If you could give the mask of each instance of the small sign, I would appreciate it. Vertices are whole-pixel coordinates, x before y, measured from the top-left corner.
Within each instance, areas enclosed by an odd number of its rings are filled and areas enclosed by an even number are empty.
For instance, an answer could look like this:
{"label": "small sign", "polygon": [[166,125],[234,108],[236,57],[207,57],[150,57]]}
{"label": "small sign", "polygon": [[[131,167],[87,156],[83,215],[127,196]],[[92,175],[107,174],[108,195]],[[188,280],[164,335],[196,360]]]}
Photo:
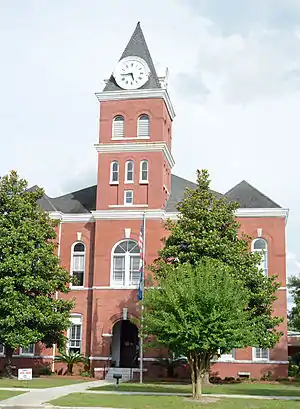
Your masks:
{"label": "small sign", "polygon": [[32,370],[31,368],[29,369],[18,369],[18,380],[32,380]]}

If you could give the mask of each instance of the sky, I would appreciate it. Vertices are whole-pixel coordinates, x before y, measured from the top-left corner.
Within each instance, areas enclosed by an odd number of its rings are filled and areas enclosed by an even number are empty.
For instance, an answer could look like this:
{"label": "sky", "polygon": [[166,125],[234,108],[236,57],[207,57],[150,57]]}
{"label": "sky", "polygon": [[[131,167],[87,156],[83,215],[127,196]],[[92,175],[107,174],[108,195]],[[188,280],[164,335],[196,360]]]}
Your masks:
{"label": "sky", "polygon": [[207,168],[210,172],[213,189],[224,193],[240,181],[245,179],[281,205],[290,209],[287,231],[287,264],[289,274],[300,274],[300,250],[298,246],[298,234],[300,227],[300,192],[298,188],[298,176],[300,172],[299,149],[300,63],[300,0],[294,0],[132,0],[111,0],[107,2],[96,0],[0,0],[0,133],[1,147],[0,176],[15,168],[32,185],[37,184],[45,188],[48,195],[55,196],[96,183],[97,156],[93,145],[97,142],[98,134],[99,104],[94,94],[102,90],[106,80],[110,75],[139,20],[159,75],[163,75],[167,66],[170,72],[169,91],[176,113],[173,130],[173,153],[176,163],[173,173],[194,181],[196,168]]}

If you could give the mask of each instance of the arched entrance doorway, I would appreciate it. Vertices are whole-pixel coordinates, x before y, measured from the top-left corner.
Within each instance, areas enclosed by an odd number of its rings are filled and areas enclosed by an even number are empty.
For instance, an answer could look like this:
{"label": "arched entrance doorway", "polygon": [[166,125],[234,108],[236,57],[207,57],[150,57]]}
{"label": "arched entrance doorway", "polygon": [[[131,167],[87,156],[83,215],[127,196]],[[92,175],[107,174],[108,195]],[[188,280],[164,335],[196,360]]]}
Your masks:
{"label": "arched entrance doorway", "polygon": [[138,330],[137,326],[128,320],[121,320],[116,323],[113,327],[112,348],[112,365],[117,367],[128,368],[136,367],[138,364],[139,340],[138,334]]}

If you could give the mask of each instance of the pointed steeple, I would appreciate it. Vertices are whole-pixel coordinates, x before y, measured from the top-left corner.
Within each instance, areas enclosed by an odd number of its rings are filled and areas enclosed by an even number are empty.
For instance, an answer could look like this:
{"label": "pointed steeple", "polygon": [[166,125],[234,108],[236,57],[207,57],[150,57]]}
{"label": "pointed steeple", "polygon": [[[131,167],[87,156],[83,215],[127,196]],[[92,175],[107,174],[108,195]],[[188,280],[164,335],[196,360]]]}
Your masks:
{"label": "pointed steeple", "polygon": [[[142,58],[147,63],[150,70],[150,74],[149,79],[140,89],[154,89],[161,88],[160,82],[155,69],[143,32],[141,28],[140,22],[138,22],[136,27],[122,55],[120,60],[126,57],[132,56],[136,56]],[[116,83],[112,74],[105,87],[103,91],[116,91],[121,89]]]}

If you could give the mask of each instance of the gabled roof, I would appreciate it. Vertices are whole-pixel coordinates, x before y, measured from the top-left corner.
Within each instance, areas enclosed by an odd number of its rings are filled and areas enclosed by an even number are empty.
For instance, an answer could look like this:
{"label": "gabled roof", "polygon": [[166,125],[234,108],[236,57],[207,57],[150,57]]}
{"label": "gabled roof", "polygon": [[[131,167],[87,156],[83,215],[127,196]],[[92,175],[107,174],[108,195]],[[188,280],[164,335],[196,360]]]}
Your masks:
{"label": "gabled roof", "polygon": [[[90,213],[91,211],[96,209],[96,200],[97,186],[94,185],[89,187],[72,192],[56,198],[49,198],[46,194],[39,202],[42,208],[47,211],[60,211],[63,213]],[[245,181],[242,181],[224,195],[226,197],[230,200],[239,202],[240,208],[280,208],[280,206],[255,188]],[[172,174],[171,181],[171,194],[167,203],[166,210],[168,212],[177,212],[177,203],[183,199],[185,191],[187,187],[194,189],[198,186],[194,183]],[[217,197],[223,196],[222,194],[212,191]],[[36,187],[30,188],[35,190]]]}
{"label": "gabled roof", "polygon": [[240,208],[280,208],[280,206],[268,197],[244,180],[238,184],[226,193],[225,194],[230,200],[238,202],[240,204]]}
{"label": "gabled roof", "polygon": [[[196,183],[187,180],[182,178],[175,175],[171,175],[171,194],[168,200],[166,210],[168,212],[176,212],[177,210],[177,203],[183,199],[184,198],[184,194],[187,187],[191,189],[196,189],[197,185]],[[219,192],[212,191],[215,195],[216,197],[220,197],[222,196]]]}
{"label": "gabled roof", "polygon": [[[157,75],[155,67],[144,36],[143,32],[141,28],[140,22],[139,21],[120,59],[130,56],[136,56],[141,58],[146,61],[149,67],[150,71],[150,75],[149,79],[146,84],[144,84],[140,89],[146,89],[161,88],[160,82]],[[103,91],[116,91],[122,89],[116,83],[113,76],[112,74]]]}

